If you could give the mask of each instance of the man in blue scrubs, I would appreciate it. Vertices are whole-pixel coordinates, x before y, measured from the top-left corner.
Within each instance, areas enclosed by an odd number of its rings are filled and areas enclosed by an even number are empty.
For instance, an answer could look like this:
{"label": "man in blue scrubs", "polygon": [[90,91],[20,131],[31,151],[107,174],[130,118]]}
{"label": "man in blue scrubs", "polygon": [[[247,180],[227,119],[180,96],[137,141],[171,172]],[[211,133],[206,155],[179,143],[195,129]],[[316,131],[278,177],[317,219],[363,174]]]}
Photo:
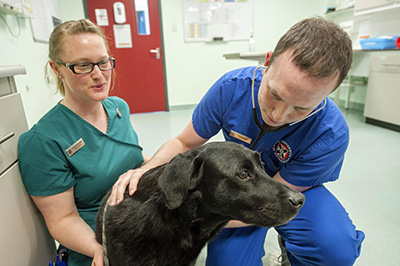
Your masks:
{"label": "man in blue scrubs", "polygon": [[[352,45],[348,35],[334,23],[320,18],[312,18],[301,21],[292,27],[279,41],[273,53],[268,53],[264,64],[265,68],[255,71],[255,67],[248,67],[232,71],[221,77],[210,89],[196,108],[189,124],[180,135],[166,143],[153,157],[148,163],[118,181],[122,190],[130,182],[131,190],[135,190],[135,183],[146,170],[169,160],[177,154],[201,145],[221,130],[226,140],[236,142],[260,152],[265,165],[265,171],[273,178],[303,193],[306,197],[305,205],[294,219],[285,225],[275,228],[284,242],[291,265],[352,265],[360,253],[361,244],[364,238],[363,232],[356,230],[343,206],[325,187],[322,183],[337,180],[349,141],[349,130],[341,111],[328,97],[340,84],[346,76],[352,61]],[[233,220],[208,246],[207,266],[262,265],[261,259],[264,255],[264,241],[268,228],[247,225]],[[255,142],[260,130],[253,118],[252,88],[254,82],[254,97],[256,117],[265,133]],[[120,199],[116,189],[111,200],[116,201]]]}

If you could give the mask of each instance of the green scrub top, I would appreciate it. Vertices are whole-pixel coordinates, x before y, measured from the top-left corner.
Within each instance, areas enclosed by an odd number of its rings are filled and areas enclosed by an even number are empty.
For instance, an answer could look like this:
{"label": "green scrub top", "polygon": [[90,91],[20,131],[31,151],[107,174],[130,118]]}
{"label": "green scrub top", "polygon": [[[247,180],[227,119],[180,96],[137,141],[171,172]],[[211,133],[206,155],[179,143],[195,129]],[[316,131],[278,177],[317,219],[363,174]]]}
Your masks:
{"label": "green scrub top", "polygon": [[[139,167],[143,162],[142,149],[138,144],[138,137],[131,124],[129,108],[125,101],[116,97],[108,97],[102,103],[108,115],[107,134],[103,133],[65,106],[59,103],[46,114],[27,132],[20,137],[18,146],[19,152],[19,166],[23,181],[29,194],[35,196],[48,196],[63,192],[74,186],[74,193],[75,201],[79,214],[90,227],[95,231],[96,215],[103,197],[116,181],[120,175],[133,168]],[[90,265],[92,259],[71,251],[69,266],[81,265]]]}

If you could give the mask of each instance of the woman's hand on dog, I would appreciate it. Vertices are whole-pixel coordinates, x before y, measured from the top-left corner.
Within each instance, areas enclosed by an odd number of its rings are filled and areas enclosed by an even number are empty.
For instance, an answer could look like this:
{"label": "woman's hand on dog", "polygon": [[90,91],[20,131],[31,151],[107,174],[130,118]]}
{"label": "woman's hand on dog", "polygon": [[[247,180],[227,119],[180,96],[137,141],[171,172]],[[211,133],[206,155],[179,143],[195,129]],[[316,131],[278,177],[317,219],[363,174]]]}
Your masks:
{"label": "woman's hand on dog", "polygon": [[135,191],[136,191],[138,183],[143,174],[148,170],[143,168],[142,168],[138,168],[136,169],[132,169],[121,175],[113,186],[111,194],[109,198],[109,205],[111,206],[119,204],[124,199],[124,195],[127,188],[129,185],[129,195],[132,196]]}
{"label": "woman's hand on dog", "polygon": [[186,129],[177,137],[170,140],[161,147],[151,159],[143,154],[144,162],[140,168],[132,169],[121,175],[114,185],[109,199],[109,205],[112,206],[118,204],[123,200],[126,189],[129,185],[129,194],[131,197],[136,190],[139,180],[146,171],[150,169],[168,162],[175,156],[186,151],[200,146],[208,140],[199,136],[195,131],[191,121]]}
{"label": "woman's hand on dog", "polygon": [[[129,195],[132,196],[135,191],[136,191],[139,180],[141,177],[148,169],[140,168],[136,168],[138,169],[132,169],[121,175],[113,186],[111,194],[109,198],[109,205],[112,206],[120,203],[124,199],[124,195],[127,187],[129,184]],[[144,161],[142,165],[142,168],[150,159],[150,157],[149,157],[144,154],[143,155]]]}

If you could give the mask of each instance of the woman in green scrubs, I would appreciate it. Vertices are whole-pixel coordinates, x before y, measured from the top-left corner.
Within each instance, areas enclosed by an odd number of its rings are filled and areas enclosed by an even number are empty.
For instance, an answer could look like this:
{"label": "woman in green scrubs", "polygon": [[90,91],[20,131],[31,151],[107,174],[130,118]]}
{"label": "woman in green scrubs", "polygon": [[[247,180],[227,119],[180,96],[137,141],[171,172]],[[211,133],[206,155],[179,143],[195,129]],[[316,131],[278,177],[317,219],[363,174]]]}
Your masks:
{"label": "woman in green scrubs", "polygon": [[144,162],[141,148],[138,143],[138,138],[130,122],[129,106],[122,99],[115,97],[108,97],[112,73],[115,66],[115,60],[109,56],[109,50],[104,34],[101,29],[87,19],[77,21],[69,21],[59,25],[54,30],[49,41],[49,64],[56,77],[58,91],[65,97],[36,123],[29,131],[22,135],[19,141],[19,165],[23,180],[28,192],[43,215],[50,233],[61,245],[70,251],[68,266],[76,266],[103,265],[103,249],[95,240],[95,218],[103,197],[121,175],[130,169],[138,167]]}

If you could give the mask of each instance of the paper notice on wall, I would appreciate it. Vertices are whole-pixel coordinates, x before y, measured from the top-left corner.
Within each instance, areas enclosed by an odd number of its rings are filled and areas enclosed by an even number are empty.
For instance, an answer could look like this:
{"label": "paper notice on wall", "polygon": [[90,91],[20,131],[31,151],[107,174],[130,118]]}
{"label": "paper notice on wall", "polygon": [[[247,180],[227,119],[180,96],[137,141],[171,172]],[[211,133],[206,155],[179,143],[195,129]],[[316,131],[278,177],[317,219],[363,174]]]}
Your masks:
{"label": "paper notice on wall", "polygon": [[115,46],[117,48],[132,48],[132,41],[130,24],[126,24],[122,25],[113,25],[114,32]]}
{"label": "paper notice on wall", "polygon": [[183,7],[185,42],[212,41],[219,41],[248,40],[248,39],[253,28],[253,4],[254,0],[183,0]]}
{"label": "paper notice on wall", "polygon": [[109,24],[107,12],[107,9],[95,9],[96,22],[98,26],[108,26]]}
{"label": "paper notice on wall", "polygon": [[369,19],[364,20],[360,21],[359,32],[359,40],[364,38],[368,38],[371,37],[372,27],[372,21]]}

